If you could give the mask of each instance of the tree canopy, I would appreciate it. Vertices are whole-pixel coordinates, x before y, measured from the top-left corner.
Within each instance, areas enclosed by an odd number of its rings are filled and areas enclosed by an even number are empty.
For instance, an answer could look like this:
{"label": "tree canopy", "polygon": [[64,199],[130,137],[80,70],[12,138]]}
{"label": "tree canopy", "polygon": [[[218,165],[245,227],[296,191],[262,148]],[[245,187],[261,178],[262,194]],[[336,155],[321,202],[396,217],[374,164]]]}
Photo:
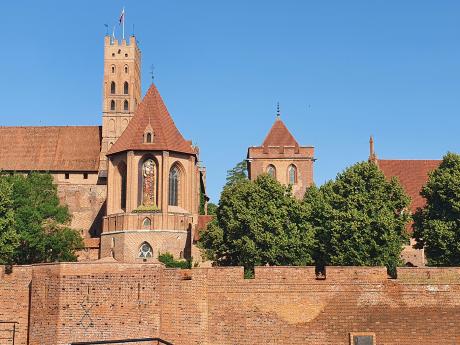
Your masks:
{"label": "tree canopy", "polygon": [[247,166],[247,162],[246,160],[242,160],[242,161],[236,164],[236,166],[231,169],[227,171],[226,181],[226,185],[224,186],[228,186],[233,184],[242,180],[247,180],[248,178]]}
{"label": "tree canopy", "polygon": [[309,265],[313,263],[312,253],[315,247],[315,241],[313,229],[309,224],[302,203],[293,198],[289,187],[283,186],[270,176],[262,174],[255,181],[241,180],[224,188],[217,211],[217,217],[200,236],[200,244],[207,258],[214,261],[218,265],[241,265],[250,270],[254,265]]}
{"label": "tree canopy", "polygon": [[408,237],[406,227],[410,217],[407,211],[410,201],[397,180],[387,181],[384,175],[373,162],[363,162],[356,164],[340,173],[334,181],[330,181],[319,188],[311,187],[305,194],[304,202],[307,206],[310,214],[310,220],[316,230],[318,248],[316,260],[317,264],[370,266],[385,265],[390,268],[394,268],[400,261],[400,255],[404,244]]}
{"label": "tree canopy", "polygon": [[[5,175],[0,176],[0,230],[2,234],[0,238],[0,253],[6,252],[10,253],[5,261],[17,264],[27,264],[43,262],[66,261],[73,261],[77,259],[75,251],[83,247],[82,239],[78,232],[68,227],[70,216],[67,207],[60,205],[56,187],[50,174],[32,173],[28,175],[15,174],[11,176]],[[8,245],[4,244],[3,236],[7,238]],[[8,224],[6,227],[1,224]],[[9,229],[6,233],[4,229]]]}
{"label": "tree canopy", "polygon": [[457,154],[449,153],[444,156],[439,167],[430,174],[427,184],[423,187],[421,194],[427,201],[425,207],[417,211],[414,216],[414,237],[417,241],[417,248],[425,248],[428,265],[437,266],[456,266],[460,265],[460,156]]}

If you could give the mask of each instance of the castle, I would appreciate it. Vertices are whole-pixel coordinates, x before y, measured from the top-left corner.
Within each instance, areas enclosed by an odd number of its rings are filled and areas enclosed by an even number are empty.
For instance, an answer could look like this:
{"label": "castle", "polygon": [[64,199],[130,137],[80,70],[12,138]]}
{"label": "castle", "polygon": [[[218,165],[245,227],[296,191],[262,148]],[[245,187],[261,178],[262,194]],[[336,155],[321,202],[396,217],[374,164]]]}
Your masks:
{"label": "castle", "polygon": [[[0,127],[0,171],[25,173],[32,171],[50,172],[57,186],[61,202],[67,205],[72,215],[71,227],[80,230],[85,244],[84,250],[79,253],[79,261],[85,261],[108,257],[124,262],[155,261],[159,252],[169,252],[177,258],[201,257],[194,245],[199,230],[205,227],[210,218],[200,214],[200,208],[206,210],[206,170],[199,160],[199,148],[183,138],[176,126],[154,83],[141,100],[141,53],[135,36],[120,41],[107,35],[104,39],[104,57],[102,126],[46,127]],[[248,148],[247,157],[249,178],[254,179],[262,173],[268,173],[282,183],[291,185],[294,196],[300,199],[313,181],[314,146],[300,146],[281,119],[278,106],[276,119],[262,144]],[[440,161],[407,160],[378,160],[371,137],[369,160],[377,164],[388,178],[396,176],[412,200],[411,212],[425,203],[419,193],[428,177],[428,172],[436,168]],[[408,246],[402,254],[407,265],[424,266],[423,251]]]}

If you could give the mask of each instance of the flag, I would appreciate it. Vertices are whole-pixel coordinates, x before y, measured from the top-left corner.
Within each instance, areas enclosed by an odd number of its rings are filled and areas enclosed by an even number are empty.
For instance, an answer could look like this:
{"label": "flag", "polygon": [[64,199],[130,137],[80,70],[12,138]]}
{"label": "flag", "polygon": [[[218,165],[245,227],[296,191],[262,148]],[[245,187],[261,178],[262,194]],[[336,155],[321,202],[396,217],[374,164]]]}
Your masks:
{"label": "flag", "polygon": [[125,23],[124,22],[124,20],[125,12],[123,7],[119,20],[119,24]]}

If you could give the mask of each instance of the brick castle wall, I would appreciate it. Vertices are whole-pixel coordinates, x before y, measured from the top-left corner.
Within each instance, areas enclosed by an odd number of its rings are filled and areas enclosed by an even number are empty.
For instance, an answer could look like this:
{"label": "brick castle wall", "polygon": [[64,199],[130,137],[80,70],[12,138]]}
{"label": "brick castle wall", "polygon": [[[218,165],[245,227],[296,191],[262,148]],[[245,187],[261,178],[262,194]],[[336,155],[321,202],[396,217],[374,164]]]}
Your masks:
{"label": "brick castle wall", "polygon": [[100,261],[96,263],[53,264],[15,267],[12,274],[3,274],[0,279],[0,318],[18,322],[17,344],[27,344],[27,332],[30,344],[49,345],[68,344],[74,341],[105,340],[145,337],[159,337],[175,344],[233,344],[349,344],[349,332],[369,332],[375,334],[377,344],[460,344],[460,268],[399,268],[397,279],[389,279],[384,268],[348,267],[327,267],[327,279],[317,281],[313,267],[256,267],[254,279],[243,279],[243,268],[201,268],[189,270],[166,269],[156,264],[127,264]]}

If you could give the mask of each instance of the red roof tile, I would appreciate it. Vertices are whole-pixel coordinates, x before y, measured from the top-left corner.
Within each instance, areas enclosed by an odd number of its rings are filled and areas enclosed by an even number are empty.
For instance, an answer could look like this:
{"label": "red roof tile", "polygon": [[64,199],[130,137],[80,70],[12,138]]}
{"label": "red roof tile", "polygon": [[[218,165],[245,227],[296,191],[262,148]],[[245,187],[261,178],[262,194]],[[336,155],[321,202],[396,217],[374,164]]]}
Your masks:
{"label": "red roof tile", "polygon": [[[173,151],[191,154],[196,154],[196,150],[192,146],[190,141],[186,141],[176,127],[156,87],[152,84],[147,93],[135,112],[134,116],[121,136],[109,150],[108,155],[130,150],[149,150],[147,151],[162,150]],[[149,124],[153,130],[153,143],[144,143],[144,133]]]}
{"label": "red roof tile", "polygon": [[97,126],[69,126],[65,127],[0,127],[0,170],[17,171],[97,171],[101,146],[101,127]]}
{"label": "red roof tile", "polygon": [[293,146],[297,147],[299,145],[293,136],[283,122],[278,116],[274,123],[264,141],[262,146]]}
{"label": "red roof tile", "polygon": [[426,183],[428,179],[428,173],[436,169],[440,164],[442,160],[384,160],[378,159],[378,165],[387,178],[397,177],[406,192],[411,198],[411,211],[415,212],[417,208],[424,206],[426,201],[420,194],[422,188]]}

